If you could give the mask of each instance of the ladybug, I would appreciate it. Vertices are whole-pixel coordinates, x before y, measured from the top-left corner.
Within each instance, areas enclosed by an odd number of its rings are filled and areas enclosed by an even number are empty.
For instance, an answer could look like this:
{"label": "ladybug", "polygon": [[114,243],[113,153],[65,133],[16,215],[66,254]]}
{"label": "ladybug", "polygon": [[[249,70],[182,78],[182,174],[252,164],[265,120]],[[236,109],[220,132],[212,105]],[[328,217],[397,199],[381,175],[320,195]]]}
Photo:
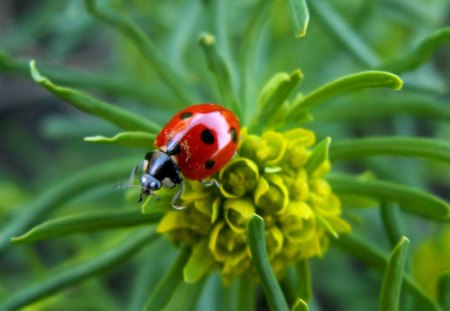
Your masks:
{"label": "ladybug", "polygon": [[184,189],[183,181],[181,174],[188,180],[198,180],[204,183],[204,179],[211,176],[220,170],[233,156],[237,150],[240,129],[238,120],[234,113],[221,106],[211,103],[204,103],[190,106],[182,110],[172,117],[163,128],[156,138],[154,144],[157,149],[147,153],[143,164],[143,173],[140,178],[141,193],[138,202],[142,200],[143,195],[151,194],[162,187],[171,188],[179,185],[180,189],[172,200],[172,206],[177,209],[184,208],[176,204]]}

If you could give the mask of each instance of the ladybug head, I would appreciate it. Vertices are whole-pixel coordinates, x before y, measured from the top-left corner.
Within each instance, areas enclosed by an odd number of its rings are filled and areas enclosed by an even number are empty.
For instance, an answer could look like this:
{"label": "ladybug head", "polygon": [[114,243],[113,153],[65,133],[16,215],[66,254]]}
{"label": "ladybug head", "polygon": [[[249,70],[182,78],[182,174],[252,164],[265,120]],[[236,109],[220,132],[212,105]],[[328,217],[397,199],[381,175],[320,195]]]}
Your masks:
{"label": "ladybug head", "polygon": [[147,173],[144,173],[140,178],[140,183],[142,190],[141,194],[138,201],[142,201],[142,195],[145,194],[150,194],[157,190],[161,189],[161,181],[160,181],[153,176]]}
{"label": "ladybug head", "polygon": [[144,173],[140,176],[140,183],[142,190],[138,201],[141,202],[143,194],[151,194],[155,191],[160,189],[162,186],[170,188],[180,184],[181,180],[178,169],[173,159],[166,153],[160,150],[156,150],[146,154],[143,166]]}

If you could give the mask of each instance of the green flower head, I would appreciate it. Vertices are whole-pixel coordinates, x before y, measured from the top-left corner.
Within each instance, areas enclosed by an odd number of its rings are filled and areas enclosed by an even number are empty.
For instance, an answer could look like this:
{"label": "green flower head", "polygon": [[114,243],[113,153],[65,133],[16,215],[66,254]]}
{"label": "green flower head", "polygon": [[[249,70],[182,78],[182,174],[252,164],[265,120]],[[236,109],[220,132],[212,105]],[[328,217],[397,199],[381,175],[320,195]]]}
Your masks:
{"label": "green flower head", "polygon": [[[208,268],[202,268],[202,274],[219,267],[225,281],[248,271],[252,271],[251,258],[247,241],[246,229],[249,221],[255,213],[263,217],[266,227],[265,234],[269,257],[275,272],[280,276],[287,266],[295,261],[323,255],[328,245],[328,234],[336,235],[350,230],[350,226],[341,217],[341,208],[339,200],[323,177],[331,167],[324,151],[328,145],[327,140],[312,148],[315,142],[314,132],[299,128],[282,133],[268,130],[260,135],[247,135],[245,130],[238,149],[238,154],[216,176],[220,188],[200,186],[198,182],[188,180],[186,189],[182,196],[183,205],[188,208],[180,211],[169,211],[159,224],[158,231],[166,234],[177,243],[185,242],[203,250],[193,252],[192,256],[200,257],[191,261],[204,265],[205,257],[209,258]],[[184,268],[198,271],[199,267],[192,264]]]}

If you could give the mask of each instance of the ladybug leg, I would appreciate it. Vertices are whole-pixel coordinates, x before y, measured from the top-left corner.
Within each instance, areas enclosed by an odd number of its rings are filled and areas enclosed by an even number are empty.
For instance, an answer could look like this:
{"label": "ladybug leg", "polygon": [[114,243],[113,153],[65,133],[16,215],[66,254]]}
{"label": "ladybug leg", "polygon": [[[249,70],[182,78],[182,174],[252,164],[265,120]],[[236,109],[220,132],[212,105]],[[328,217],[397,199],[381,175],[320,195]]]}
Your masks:
{"label": "ladybug leg", "polygon": [[172,206],[174,209],[181,210],[185,208],[184,206],[180,205],[177,204],[177,202],[180,198],[183,192],[184,188],[184,183],[182,179],[179,185],[180,186],[179,190],[174,196],[171,201]]}
{"label": "ladybug leg", "polygon": [[220,185],[218,181],[215,179],[213,178],[208,181],[207,181],[203,179],[201,179],[199,180],[201,184],[207,187],[216,186],[218,189],[220,186]]}

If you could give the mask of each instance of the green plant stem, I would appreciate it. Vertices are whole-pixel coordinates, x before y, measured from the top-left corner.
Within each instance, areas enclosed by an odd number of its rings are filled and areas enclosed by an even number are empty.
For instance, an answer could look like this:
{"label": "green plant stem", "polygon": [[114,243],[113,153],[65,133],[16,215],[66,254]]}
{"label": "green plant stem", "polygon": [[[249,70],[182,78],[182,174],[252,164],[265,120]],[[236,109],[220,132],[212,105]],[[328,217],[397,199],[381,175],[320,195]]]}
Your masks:
{"label": "green plant stem", "polygon": [[296,264],[297,280],[297,297],[301,298],[303,301],[308,302],[310,301],[312,297],[311,278],[311,274],[309,264],[310,263],[306,260],[301,260]]}
{"label": "green plant stem", "polygon": [[[338,239],[333,240],[333,244],[347,253],[355,257],[371,267],[382,273],[386,268],[388,260],[386,255],[381,251],[368,243],[351,234],[347,234],[345,235],[340,235]],[[403,280],[405,288],[413,295],[416,300],[417,305],[415,310],[428,311],[441,311],[440,307],[436,303],[436,302],[423,291],[413,278],[406,274],[402,278]]]}
{"label": "green plant stem", "polygon": [[288,306],[280,286],[272,270],[267,253],[265,238],[264,220],[259,215],[254,215],[250,221],[249,220],[247,231],[248,239],[252,260],[261,282],[270,311],[290,310]]}
{"label": "green plant stem", "polygon": [[183,269],[189,258],[191,253],[191,249],[187,246],[183,246],[183,247],[180,251],[178,256],[173,264],[160,281],[153,292],[151,294],[145,305],[144,310],[160,310],[164,308],[170,300],[175,291],[179,285],[183,280]]}
{"label": "green plant stem", "polygon": [[380,213],[383,225],[389,241],[391,246],[394,247],[396,243],[400,240],[401,236],[399,225],[398,209],[395,205],[388,202],[383,201],[380,205]]}
{"label": "green plant stem", "polygon": [[309,5],[312,12],[325,29],[331,34],[330,37],[336,40],[355,57],[355,59],[364,65],[373,68],[380,64],[379,58],[375,53],[351,27],[340,17],[336,11],[331,8],[329,3],[324,1],[308,1]]}
{"label": "green plant stem", "polygon": [[450,207],[448,203],[441,199],[426,192],[407,186],[385,181],[370,180],[363,180],[353,177],[343,175],[326,177],[331,185],[334,192],[340,194],[362,195],[382,201],[386,200],[398,203],[405,211],[436,220],[448,220],[450,217]]}
{"label": "green plant stem", "polygon": [[83,232],[92,232],[109,229],[120,228],[156,223],[162,218],[162,214],[155,213],[142,215],[139,210],[121,209],[123,210],[97,211],[92,211],[81,214],[59,218],[45,222],[31,229],[31,230],[20,236],[12,238],[12,242],[17,243],[29,243],[42,240],[60,237],[66,235]]}
{"label": "green plant stem", "polygon": [[180,106],[197,102],[197,96],[191,92],[189,88],[183,83],[184,80],[172,66],[171,64],[167,62],[161,53],[157,49],[152,42],[141,29],[126,16],[116,11],[113,13],[99,10],[96,4],[96,0],[85,0],[84,2],[87,9],[92,15],[103,21],[119,31],[134,43],[143,56],[153,67],[168,86],[180,100],[181,102]]}
{"label": "green plant stem", "polygon": [[402,287],[404,270],[407,257],[407,253],[409,244],[409,240],[403,236],[396,245],[387,263],[384,275],[380,298],[379,309],[381,311],[395,311],[399,310],[401,287]]}
{"label": "green plant stem", "polygon": [[91,260],[83,262],[77,265],[55,272],[46,278],[17,292],[9,297],[0,305],[0,309],[5,311],[10,310],[15,310],[26,305],[59,291],[67,287],[78,283],[82,281],[96,276],[105,272],[127,260],[142,248],[155,240],[157,236],[151,230],[145,229],[134,234],[130,237],[116,245],[112,249],[102,253]]}
{"label": "green plant stem", "polygon": [[84,192],[89,190],[93,187],[114,181],[120,174],[129,173],[131,167],[134,167],[131,160],[120,160],[108,161],[80,172],[69,175],[69,178],[64,179],[54,185],[49,186],[47,191],[43,192],[40,196],[36,197],[31,204],[19,209],[19,214],[10,221],[0,232],[0,253],[10,246],[10,238],[24,232],[31,225],[35,223],[59,207],[64,203]]}
{"label": "green plant stem", "polygon": [[370,137],[368,138],[354,139],[346,141],[338,141],[333,143],[330,147],[330,161],[335,161],[358,158],[360,157],[380,155],[392,155],[416,157],[420,157],[438,161],[450,162],[450,143],[444,140],[426,138],[404,137]]}

